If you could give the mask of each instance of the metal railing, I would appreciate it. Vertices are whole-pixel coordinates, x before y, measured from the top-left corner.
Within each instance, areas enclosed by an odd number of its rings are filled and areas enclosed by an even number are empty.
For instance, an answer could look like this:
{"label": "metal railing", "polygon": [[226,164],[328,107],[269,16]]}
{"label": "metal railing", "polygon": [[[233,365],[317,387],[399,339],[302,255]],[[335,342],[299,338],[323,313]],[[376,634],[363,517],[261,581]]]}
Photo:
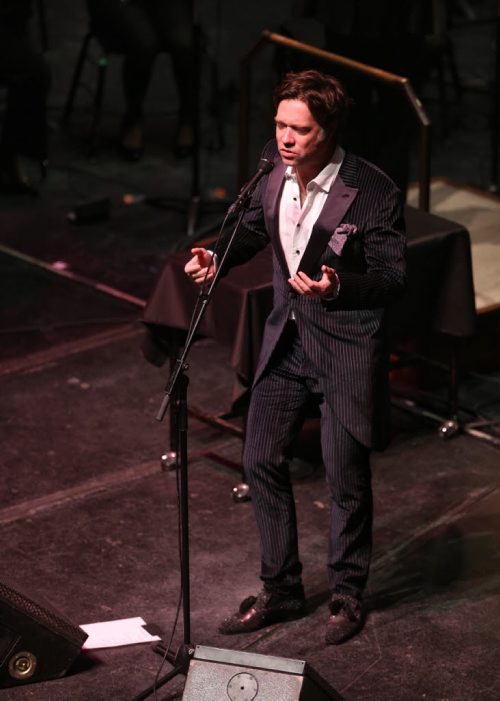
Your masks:
{"label": "metal railing", "polygon": [[419,198],[418,203],[420,209],[429,211],[430,195],[430,154],[431,150],[430,133],[431,123],[408,78],[335,54],[264,29],[259,40],[242,59],[240,65],[240,103],[238,172],[240,187],[246,180],[248,175],[249,125],[251,74],[251,64],[260,51],[270,43],[319,58],[358,74],[366,76],[374,82],[392,86],[401,93],[419,124],[420,139],[418,165]]}

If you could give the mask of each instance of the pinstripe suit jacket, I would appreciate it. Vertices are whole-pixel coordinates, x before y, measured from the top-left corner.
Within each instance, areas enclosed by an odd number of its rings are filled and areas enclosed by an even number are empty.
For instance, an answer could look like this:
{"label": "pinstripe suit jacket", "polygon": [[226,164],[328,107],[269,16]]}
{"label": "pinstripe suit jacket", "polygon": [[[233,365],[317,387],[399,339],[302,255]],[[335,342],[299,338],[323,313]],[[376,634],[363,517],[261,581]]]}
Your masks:
{"label": "pinstripe suit jacket", "polygon": [[[239,232],[227,258],[228,267],[244,262],[271,241],[273,249],[273,270],[274,304],[266,323],[259,361],[254,384],[262,375],[293,308],[303,348],[318,378],[326,399],[346,429],[360,442],[376,449],[382,449],[387,444],[389,424],[388,360],[384,339],[384,308],[402,294],[405,284],[405,250],[406,242],[401,193],[391,180],[375,166],[347,152],[298,267],[313,279],[320,279],[322,264],[334,267],[340,279],[340,294],[334,302],[296,294],[287,281],[290,277],[279,237],[279,203],[284,181],[285,170],[274,140],[264,148],[263,156],[274,160],[275,168],[261,180],[255,191]],[[347,223],[355,226],[358,232],[348,237],[340,255],[335,254],[329,242],[336,228]]]}

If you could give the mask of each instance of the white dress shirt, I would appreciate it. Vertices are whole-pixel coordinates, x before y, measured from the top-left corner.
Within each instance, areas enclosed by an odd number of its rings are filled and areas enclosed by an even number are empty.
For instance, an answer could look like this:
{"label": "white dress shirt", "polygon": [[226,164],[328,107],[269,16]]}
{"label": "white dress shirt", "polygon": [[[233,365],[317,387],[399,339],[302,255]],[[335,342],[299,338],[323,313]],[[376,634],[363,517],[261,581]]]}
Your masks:
{"label": "white dress shirt", "polygon": [[296,273],[302,256],[312,233],[312,229],[321,212],[331,188],[337,176],[345,154],[341,147],[338,145],[331,160],[314,179],[307,184],[307,195],[302,207],[300,200],[299,184],[293,167],[289,166],[285,173],[285,181],[280,203],[279,220],[279,231],[281,243],[291,277]]}

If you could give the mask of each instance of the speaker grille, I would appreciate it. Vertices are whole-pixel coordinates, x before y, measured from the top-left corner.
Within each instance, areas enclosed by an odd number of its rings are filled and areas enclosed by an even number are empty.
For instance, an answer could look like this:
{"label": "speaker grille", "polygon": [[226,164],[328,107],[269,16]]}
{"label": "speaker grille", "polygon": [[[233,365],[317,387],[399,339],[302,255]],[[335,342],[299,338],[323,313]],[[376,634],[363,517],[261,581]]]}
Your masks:
{"label": "speaker grille", "polygon": [[41,606],[6,584],[0,582],[0,597],[12,607],[38,622],[40,624],[54,631],[66,639],[80,646],[84,643],[88,636],[82,629],[76,626],[57,612],[51,609],[50,606]]}

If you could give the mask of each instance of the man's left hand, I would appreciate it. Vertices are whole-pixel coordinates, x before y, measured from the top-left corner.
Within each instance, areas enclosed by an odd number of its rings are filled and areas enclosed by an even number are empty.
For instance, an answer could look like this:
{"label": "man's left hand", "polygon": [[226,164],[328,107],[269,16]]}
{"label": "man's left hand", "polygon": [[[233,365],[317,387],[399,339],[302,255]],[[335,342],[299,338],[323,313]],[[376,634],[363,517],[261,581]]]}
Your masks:
{"label": "man's left hand", "polygon": [[319,281],[315,281],[310,278],[303,272],[299,271],[291,278],[288,281],[292,288],[299,294],[324,299],[336,299],[339,289],[339,281],[336,272],[333,268],[323,265],[321,269],[322,273],[322,277]]}

